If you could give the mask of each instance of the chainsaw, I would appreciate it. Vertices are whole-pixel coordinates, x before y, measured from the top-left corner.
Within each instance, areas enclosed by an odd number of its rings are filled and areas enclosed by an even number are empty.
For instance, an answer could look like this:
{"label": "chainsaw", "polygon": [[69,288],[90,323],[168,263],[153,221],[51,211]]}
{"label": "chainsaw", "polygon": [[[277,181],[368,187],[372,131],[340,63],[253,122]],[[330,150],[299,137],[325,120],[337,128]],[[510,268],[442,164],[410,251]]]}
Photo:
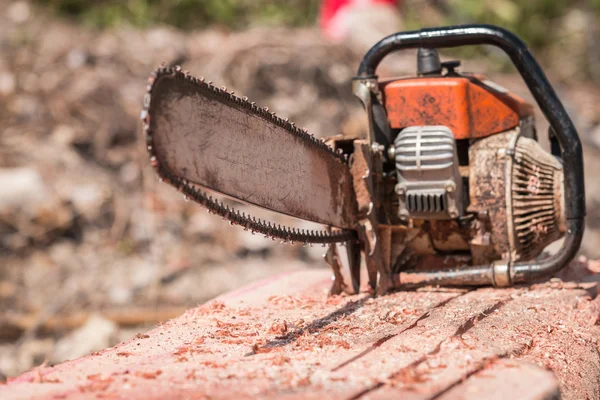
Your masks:
{"label": "chainsaw", "polygon": [[[150,75],[141,116],[150,161],[161,179],[213,213],[242,228],[285,242],[328,245],[324,258],[334,271],[333,294],[360,290],[362,263],[371,290],[381,294],[395,288],[429,285],[473,286],[490,285],[501,287],[544,279],[566,266],[578,252],[584,229],[585,205],[582,148],[576,129],[541,68],[523,42],[511,32],[491,25],[466,25],[396,33],[381,40],[364,55],[351,89],[365,108],[367,127],[362,135],[351,137],[338,135],[321,141],[268,109],[202,79],[193,77],[179,67],[161,67]],[[546,152],[538,142],[533,106],[482,75],[459,72],[460,61],[442,62],[436,49],[481,44],[497,46],[509,56],[550,124],[548,135],[552,151]],[[325,225],[321,231],[307,231],[267,222],[238,211],[209,193],[213,193],[275,212]],[[416,76],[394,79],[381,79],[375,74],[379,63],[392,52],[417,48]],[[345,245],[351,285],[345,285],[338,243]],[[564,237],[561,249],[552,255],[542,252],[546,246]]]}

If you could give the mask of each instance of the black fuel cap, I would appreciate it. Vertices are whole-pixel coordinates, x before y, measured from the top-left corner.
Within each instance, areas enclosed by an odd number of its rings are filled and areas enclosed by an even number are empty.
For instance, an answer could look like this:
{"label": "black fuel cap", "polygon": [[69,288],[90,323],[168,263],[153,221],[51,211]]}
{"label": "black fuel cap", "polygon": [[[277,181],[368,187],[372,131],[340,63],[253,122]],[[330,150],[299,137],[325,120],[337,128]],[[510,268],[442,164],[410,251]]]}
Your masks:
{"label": "black fuel cap", "polygon": [[417,55],[417,71],[418,75],[426,75],[441,74],[442,70],[442,66],[439,55],[436,49],[423,48],[419,48]]}

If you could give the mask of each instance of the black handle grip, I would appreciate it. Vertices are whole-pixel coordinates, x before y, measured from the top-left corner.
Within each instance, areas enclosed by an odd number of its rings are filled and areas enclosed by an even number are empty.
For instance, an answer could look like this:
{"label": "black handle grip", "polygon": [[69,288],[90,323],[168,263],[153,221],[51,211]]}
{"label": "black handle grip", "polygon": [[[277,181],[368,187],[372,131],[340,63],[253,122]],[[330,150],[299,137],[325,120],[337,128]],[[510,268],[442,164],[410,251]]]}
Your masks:
{"label": "black handle grip", "polygon": [[[522,77],[557,136],[562,152],[564,166],[566,215],[567,220],[582,220],[586,215],[583,159],[581,143],[574,125],[541,68],[525,44],[514,34],[502,28],[490,25],[464,25],[436,28],[431,28],[393,34],[383,39],[370,49],[363,58],[358,71],[358,78],[374,77],[377,67],[386,56],[395,51],[414,48],[445,48],[469,45],[493,45],[502,49],[510,58]],[[582,235],[582,231],[573,234]]]}

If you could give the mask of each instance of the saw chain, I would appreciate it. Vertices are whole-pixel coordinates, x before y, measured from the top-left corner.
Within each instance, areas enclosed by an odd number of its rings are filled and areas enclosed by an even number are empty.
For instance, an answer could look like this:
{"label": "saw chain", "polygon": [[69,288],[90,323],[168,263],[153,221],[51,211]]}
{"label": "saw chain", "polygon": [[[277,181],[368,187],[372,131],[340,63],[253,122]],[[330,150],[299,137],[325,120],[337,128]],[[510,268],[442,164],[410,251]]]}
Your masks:
{"label": "saw chain", "polygon": [[319,149],[330,153],[339,159],[341,163],[347,164],[347,158],[342,154],[336,152],[322,141],[309,134],[305,129],[298,128],[295,124],[277,116],[266,107],[262,108],[249,101],[247,97],[240,97],[225,88],[218,88],[210,82],[206,82],[203,77],[197,78],[191,76],[186,72],[182,72],[180,67],[167,67],[161,66],[150,75],[146,89],[141,116],[147,149],[152,165],[162,181],[167,183],[174,187],[183,194],[185,199],[190,199],[204,206],[210,214],[215,214],[220,216],[232,225],[238,225],[251,232],[262,234],[274,240],[278,239],[284,243],[323,244],[352,241],[357,239],[355,231],[334,228],[330,230],[308,230],[285,226],[268,222],[239,211],[208,194],[197,186],[186,180],[174,175],[160,164],[155,152],[152,132],[150,126],[150,115],[149,111],[152,100],[152,94],[153,84],[162,76],[169,75],[178,79],[184,80],[196,86],[200,90],[210,94],[221,103],[238,106],[253,114],[277,125],[306,143]]}

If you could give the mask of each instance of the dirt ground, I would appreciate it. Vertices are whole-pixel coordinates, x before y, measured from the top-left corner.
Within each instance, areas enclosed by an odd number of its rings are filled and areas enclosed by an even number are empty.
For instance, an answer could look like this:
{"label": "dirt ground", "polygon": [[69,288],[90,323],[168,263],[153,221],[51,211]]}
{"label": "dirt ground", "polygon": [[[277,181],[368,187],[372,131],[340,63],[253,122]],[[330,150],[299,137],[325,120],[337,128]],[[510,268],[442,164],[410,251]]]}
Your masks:
{"label": "dirt ground", "polygon": [[[256,29],[237,34],[213,30],[183,33],[163,26],[145,31],[124,27],[102,32],[92,31],[43,14],[10,12],[9,2],[0,0],[4,13],[0,13],[0,381],[46,361],[52,364],[116,344],[139,332],[141,326],[168,319],[223,292],[268,275],[303,266],[322,268],[322,248],[282,245],[233,227],[181,198],[173,189],[159,183],[149,165],[142,143],[138,120],[146,77],[159,63],[180,64],[194,75],[202,75],[271,108],[318,136],[361,130],[362,110],[350,92],[350,82],[361,56],[349,48],[324,42],[316,30]],[[600,187],[593,173],[600,165],[600,89],[585,82],[563,82],[556,85],[584,140],[589,222],[581,253],[593,258],[600,258],[600,213],[596,198]],[[414,57],[401,55],[386,65],[388,73],[413,74]],[[495,73],[490,78],[530,99],[517,75]],[[493,68],[484,60],[466,61],[464,69],[482,72]]]}

